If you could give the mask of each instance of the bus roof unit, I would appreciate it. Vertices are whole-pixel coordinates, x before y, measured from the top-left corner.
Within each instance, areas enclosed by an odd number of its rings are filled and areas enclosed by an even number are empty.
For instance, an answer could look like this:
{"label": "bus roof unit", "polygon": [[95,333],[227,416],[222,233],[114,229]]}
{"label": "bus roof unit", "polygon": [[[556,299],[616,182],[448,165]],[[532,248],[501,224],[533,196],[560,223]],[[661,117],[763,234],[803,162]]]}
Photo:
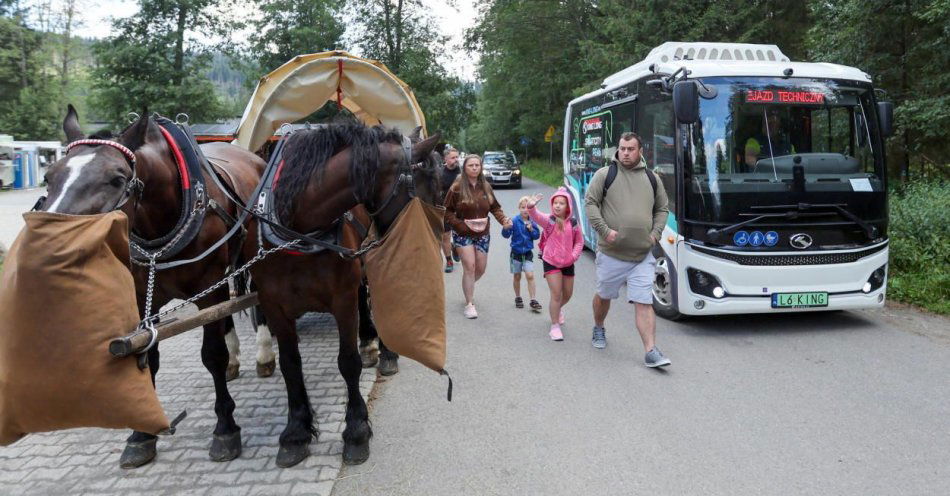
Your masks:
{"label": "bus roof unit", "polygon": [[741,76],[761,76],[784,77],[787,69],[792,69],[792,77],[828,78],[870,82],[870,76],[859,69],[838,64],[793,62],[775,45],[731,43],[695,42],[667,42],[655,48],[641,61],[604,79],[600,89],[575,100],[580,100],[604,91],[608,91],[652,73],[671,74],[682,67],[688,69],[690,77]]}

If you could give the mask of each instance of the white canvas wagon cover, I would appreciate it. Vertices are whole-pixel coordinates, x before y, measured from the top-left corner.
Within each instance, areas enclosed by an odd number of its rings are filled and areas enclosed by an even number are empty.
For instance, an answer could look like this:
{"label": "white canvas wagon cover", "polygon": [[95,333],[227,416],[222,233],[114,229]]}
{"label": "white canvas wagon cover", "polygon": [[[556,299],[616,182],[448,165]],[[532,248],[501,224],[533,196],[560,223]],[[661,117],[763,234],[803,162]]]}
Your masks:
{"label": "white canvas wagon cover", "polygon": [[382,63],[354,56],[344,51],[332,51],[298,56],[261,78],[245,110],[238,128],[235,143],[251,151],[256,151],[285,123],[292,123],[313,113],[329,101],[339,103],[367,125],[381,124],[398,129],[407,135],[420,125],[425,136],[425,118],[410,87],[396,76]]}

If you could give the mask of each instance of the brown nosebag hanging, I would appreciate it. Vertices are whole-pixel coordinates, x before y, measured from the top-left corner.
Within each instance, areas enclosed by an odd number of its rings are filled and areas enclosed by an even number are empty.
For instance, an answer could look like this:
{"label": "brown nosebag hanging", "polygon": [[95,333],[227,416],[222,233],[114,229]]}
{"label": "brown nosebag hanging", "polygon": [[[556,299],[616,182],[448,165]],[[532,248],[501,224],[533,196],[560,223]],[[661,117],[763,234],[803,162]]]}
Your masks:
{"label": "brown nosebag hanging", "polygon": [[127,333],[139,323],[133,278],[129,270],[128,218],[121,211],[99,215],[79,216],[42,212],[24,213],[26,225],[11,248],[0,276],[0,445],[8,445],[30,433],[81,427],[127,428],[155,434],[170,426],[157,397],[148,369],[138,370],[135,357],[116,359],[107,352],[110,340]]}
{"label": "brown nosebag hanging", "polygon": [[442,266],[441,235],[443,227],[444,208],[427,205],[416,197],[404,209],[385,235],[382,244],[364,255],[365,271],[368,279],[374,322],[381,338],[388,348],[401,355],[411,358],[440,373],[444,373],[446,341],[444,287],[444,277]]}

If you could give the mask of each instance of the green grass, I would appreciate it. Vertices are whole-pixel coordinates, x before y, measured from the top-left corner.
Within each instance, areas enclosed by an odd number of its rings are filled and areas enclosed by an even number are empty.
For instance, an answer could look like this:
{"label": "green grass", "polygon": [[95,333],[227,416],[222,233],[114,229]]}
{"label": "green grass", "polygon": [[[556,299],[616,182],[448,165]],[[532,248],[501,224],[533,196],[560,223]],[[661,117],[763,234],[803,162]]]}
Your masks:
{"label": "green grass", "polygon": [[888,295],[889,299],[918,306],[941,315],[950,315],[950,183],[935,181],[917,181],[901,187],[889,197],[889,229],[890,249]]}
{"label": "green grass", "polygon": [[554,164],[542,159],[531,159],[522,164],[521,168],[524,176],[550,186],[555,187],[563,185],[563,170],[560,164]]}

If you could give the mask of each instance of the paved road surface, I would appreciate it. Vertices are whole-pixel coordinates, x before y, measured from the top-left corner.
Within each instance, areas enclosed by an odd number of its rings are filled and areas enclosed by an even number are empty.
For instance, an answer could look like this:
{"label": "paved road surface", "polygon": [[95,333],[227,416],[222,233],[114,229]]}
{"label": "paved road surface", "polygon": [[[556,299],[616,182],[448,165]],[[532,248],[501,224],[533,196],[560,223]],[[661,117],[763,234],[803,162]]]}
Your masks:
{"label": "paved road surface", "polygon": [[[402,372],[378,384],[371,415],[375,432],[370,460],[360,467],[344,467],[334,495],[709,494],[947,494],[950,482],[950,335],[947,320],[899,310],[705,318],[675,324],[658,319],[658,345],[672,359],[672,366],[660,372],[642,367],[643,350],[633,326],[633,308],[616,303],[607,320],[608,349],[590,348],[591,304],[594,288],[593,255],[586,251],[578,264],[575,298],[568,306],[564,343],[550,342],[546,317],[514,308],[506,260],[509,250],[495,223],[488,272],[475,290],[480,318],[464,320],[459,271],[447,276],[448,367],[456,384],[452,403],[445,402],[445,379],[415,363],[401,361]],[[498,191],[502,206],[513,215],[520,195],[550,189],[528,181],[524,191]],[[547,288],[538,289],[546,305]]]}

